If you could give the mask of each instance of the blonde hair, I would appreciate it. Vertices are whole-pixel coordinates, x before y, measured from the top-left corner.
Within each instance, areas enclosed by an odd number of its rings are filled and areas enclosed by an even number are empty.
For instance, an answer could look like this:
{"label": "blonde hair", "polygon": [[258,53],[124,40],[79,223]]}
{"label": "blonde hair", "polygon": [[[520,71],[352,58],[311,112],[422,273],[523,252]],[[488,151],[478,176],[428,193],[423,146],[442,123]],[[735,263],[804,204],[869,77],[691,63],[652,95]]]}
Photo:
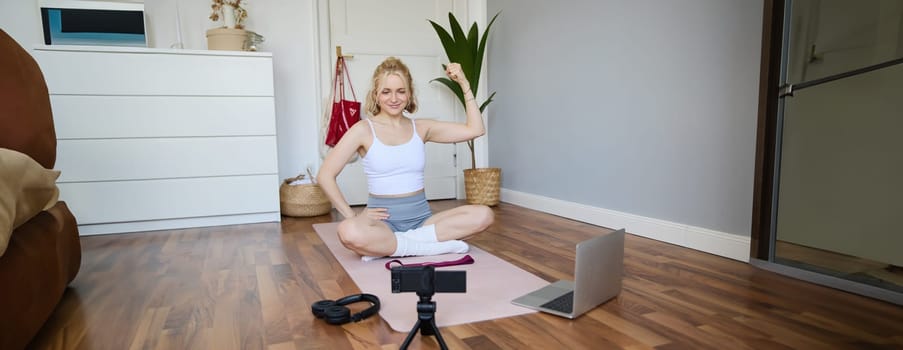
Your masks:
{"label": "blonde hair", "polygon": [[394,74],[402,78],[406,86],[409,96],[408,104],[403,109],[409,113],[414,113],[417,109],[417,104],[415,96],[412,78],[408,67],[399,59],[395,57],[387,57],[375,70],[372,79],[371,88],[367,95],[364,107],[369,116],[375,116],[381,112],[377,97],[380,86],[388,75]]}

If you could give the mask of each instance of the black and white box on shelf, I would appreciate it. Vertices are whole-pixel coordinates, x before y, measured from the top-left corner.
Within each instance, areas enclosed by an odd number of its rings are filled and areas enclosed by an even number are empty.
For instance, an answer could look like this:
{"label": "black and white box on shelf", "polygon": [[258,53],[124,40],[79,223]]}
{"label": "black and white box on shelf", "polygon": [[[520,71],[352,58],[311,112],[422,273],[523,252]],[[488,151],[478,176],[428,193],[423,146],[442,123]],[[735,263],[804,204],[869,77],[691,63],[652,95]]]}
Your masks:
{"label": "black and white box on shelf", "polygon": [[82,0],[39,0],[41,13],[44,41],[45,45],[121,46],[140,47],[147,47],[147,42],[143,3]]}

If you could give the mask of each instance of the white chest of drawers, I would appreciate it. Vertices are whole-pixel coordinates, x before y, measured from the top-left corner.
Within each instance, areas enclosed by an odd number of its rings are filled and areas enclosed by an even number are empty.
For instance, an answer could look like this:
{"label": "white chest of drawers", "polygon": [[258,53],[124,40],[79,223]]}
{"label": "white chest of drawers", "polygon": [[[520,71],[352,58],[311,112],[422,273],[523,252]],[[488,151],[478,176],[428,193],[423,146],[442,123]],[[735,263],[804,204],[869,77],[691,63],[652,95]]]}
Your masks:
{"label": "white chest of drawers", "polygon": [[49,88],[58,142],[57,168],[63,172],[58,181],[62,196],[76,216],[82,235],[127,232],[274,221],[279,221],[278,179],[272,56],[266,53],[95,47],[38,47],[32,52],[41,67]]}

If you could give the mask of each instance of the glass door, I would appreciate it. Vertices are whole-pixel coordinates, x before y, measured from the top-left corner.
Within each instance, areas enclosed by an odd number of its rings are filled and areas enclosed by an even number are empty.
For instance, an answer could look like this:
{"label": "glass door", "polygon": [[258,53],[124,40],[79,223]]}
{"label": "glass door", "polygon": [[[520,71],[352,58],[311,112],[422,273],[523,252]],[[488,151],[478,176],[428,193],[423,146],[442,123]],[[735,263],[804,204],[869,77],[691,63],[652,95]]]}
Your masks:
{"label": "glass door", "polygon": [[865,285],[893,293],[903,293],[903,125],[903,1],[897,0],[788,0],[785,10],[782,78],[784,83],[779,104],[775,184],[771,244],[772,262],[843,280],[853,289]]}

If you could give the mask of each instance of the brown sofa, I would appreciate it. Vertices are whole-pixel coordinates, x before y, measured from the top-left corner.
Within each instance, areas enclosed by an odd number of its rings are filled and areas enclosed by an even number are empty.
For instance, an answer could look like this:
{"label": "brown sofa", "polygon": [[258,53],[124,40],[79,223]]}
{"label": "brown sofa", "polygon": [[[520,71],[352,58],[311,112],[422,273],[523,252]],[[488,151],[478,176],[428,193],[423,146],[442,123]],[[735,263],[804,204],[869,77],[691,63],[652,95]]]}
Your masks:
{"label": "brown sofa", "polygon": [[[0,349],[24,349],[53,312],[68,285],[75,277],[80,267],[81,253],[76,219],[63,201],[58,201],[48,209],[39,212],[12,231],[5,251],[0,258]],[[56,159],[56,138],[47,87],[40,69],[34,59],[4,31],[0,28],[0,147],[26,154],[46,169],[53,169]]]}

